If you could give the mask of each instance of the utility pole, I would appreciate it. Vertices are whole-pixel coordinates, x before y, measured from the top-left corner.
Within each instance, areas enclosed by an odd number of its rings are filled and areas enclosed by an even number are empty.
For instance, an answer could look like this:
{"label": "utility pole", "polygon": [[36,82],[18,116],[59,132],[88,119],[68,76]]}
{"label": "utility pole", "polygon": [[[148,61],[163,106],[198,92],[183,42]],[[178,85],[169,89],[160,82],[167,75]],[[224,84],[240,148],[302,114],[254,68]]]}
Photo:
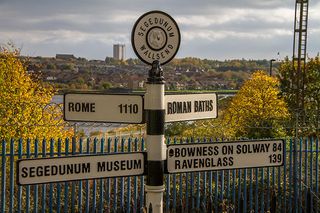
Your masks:
{"label": "utility pole", "polygon": [[272,66],[274,61],[277,61],[275,59],[271,59],[270,62],[270,68],[269,72],[270,78],[272,75]]}

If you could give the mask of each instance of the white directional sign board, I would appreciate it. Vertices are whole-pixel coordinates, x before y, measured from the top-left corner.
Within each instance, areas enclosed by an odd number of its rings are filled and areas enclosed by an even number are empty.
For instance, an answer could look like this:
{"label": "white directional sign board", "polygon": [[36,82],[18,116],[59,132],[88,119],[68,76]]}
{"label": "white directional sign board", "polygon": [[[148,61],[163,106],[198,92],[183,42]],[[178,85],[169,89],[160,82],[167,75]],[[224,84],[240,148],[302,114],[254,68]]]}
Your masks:
{"label": "white directional sign board", "polygon": [[243,168],[267,167],[270,166],[283,166],[285,144],[283,140],[272,140],[270,141],[266,141],[226,142],[190,144],[169,145],[167,151],[167,172],[170,173],[193,172],[200,171],[221,170]]}
{"label": "white directional sign board", "polygon": [[68,121],[81,122],[107,122],[114,123],[143,123],[143,96],[139,95],[105,94],[76,93],[68,93],[64,95],[64,120]]}
{"label": "white directional sign board", "polygon": [[143,175],[145,170],[145,153],[141,152],[136,152],[134,153],[127,153],[103,155],[96,155],[76,156],[52,158],[24,159],[18,161],[17,168],[18,172],[17,181],[19,185],[48,183],[55,182],[70,181],[88,179],[92,179],[112,177],[130,176]]}
{"label": "white directional sign board", "polygon": [[165,95],[165,107],[166,111],[165,116],[165,122],[183,121],[190,120],[197,120],[202,119],[217,118],[218,114],[217,105],[217,96],[215,93],[205,94],[194,94],[172,95]]}

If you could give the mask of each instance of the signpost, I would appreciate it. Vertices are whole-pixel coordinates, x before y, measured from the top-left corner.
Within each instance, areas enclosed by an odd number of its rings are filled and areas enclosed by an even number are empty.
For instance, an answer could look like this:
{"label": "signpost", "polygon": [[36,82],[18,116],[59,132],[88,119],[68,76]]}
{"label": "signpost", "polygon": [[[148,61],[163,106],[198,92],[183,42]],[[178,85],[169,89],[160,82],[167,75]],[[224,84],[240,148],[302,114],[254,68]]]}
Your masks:
{"label": "signpost", "polygon": [[261,167],[279,166],[283,165],[285,155],[284,154],[285,145],[284,140],[270,140],[266,141],[260,140],[262,141],[255,141],[225,142],[189,144],[169,145],[167,152],[167,172],[170,173],[193,172],[219,170]]}
{"label": "signpost", "polygon": [[142,61],[152,66],[148,74],[145,95],[104,94],[88,93],[68,93],[64,95],[64,120],[76,122],[101,122],[130,123],[135,124],[146,123],[146,152],[124,153],[101,155],[80,156],[19,160],[17,166],[17,181],[19,185],[35,184],[77,180],[140,175],[146,175],[146,202],[147,212],[161,213],[163,209],[164,178],[165,168],[167,173],[191,172],[272,166],[283,166],[285,145],[283,140],[232,142],[182,144],[166,146],[164,137],[165,123],[170,122],[217,118],[218,114],[217,103],[217,95],[213,93],[173,95],[164,95],[165,83],[161,66],[169,62],[176,54],[180,45],[180,32],[177,24],[172,17],[162,11],[151,11],[141,16],[134,25],[132,32],[132,45],[135,52]]}
{"label": "signpost", "polygon": [[143,123],[143,96],[141,95],[102,94],[84,93],[65,93],[64,96],[64,120],[68,121],[83,122],[106,122],[113,123],[132,123],[136,124]]}
{"label": "signpost", "polygon": [[130,176],[143,175],[145,171],[145,161],[146,153],[142,152],[137,152],[133,153],[125,153],[102,155],[86,155],[66,157],[52,158],[22,159],[17,162],[17,181],[19,185],[36,184],[80,180],[113,177]]}
{"label": "signpost", "polygon": [[172,95],[166,95],[165,98],[166,113],[165,117],[165,121],[168,122],[180,121],[193,120],[206,119],[213,118],[217,118],[218,114],[217,105],[217,96],[214,92],[209,94],[194,94]]}

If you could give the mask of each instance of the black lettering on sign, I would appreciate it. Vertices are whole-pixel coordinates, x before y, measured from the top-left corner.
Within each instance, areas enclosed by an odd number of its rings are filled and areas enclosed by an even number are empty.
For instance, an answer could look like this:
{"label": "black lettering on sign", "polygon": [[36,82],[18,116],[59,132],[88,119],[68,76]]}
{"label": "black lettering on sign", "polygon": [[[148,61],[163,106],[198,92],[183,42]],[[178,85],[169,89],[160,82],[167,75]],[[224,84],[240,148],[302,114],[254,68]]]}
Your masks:
{"label": "black lettering on sign", "polygon": [[209,112],[213,110],[213,100],[205,100],[203,101],[195,101],[194,104],[194,112]]}
{"label": "black lettering on sign", "polygon": [[97,172],[103,172],[108,171],[108,172],[112,171],[116,171],[123,170],[121,171],[132,170],[141,169],[142,167],[142,161],[140,160],[121,160],[119,161],[112,161],[98,162],[97,165]]}
{"label": "black lettering on sign", "polygon": [[237,148],[236,153],[239,154],[245,154],[258,153],[262,153],[269,152],[269,150],[270,144],[257,143],[254,143],[250,144],[246,144],[240,145],[242,144],[237,145],[236,150]]}
{"label": "black lettering on sign", "polygon": [[175,160],[175,169],[197,169],[206,168],[223,167],[233,166],[234,162],[233,161],[233,157],[225,157],[213,158],[207,157],[209,158],[199,158],[180,160]]}
{"label": "black lettering on sign", "polygon": [[172,102],[168,102],[167,107],[167,114],[176,114],[191,113],[192,109],[191,101],[176,102],[174,101]]}
{"label": "black lettering on sign", "polygon": [[21,177],[24,178],[31,177],[29,178],[47,176],[66,175],[84,173],[90,173],[90,163],[75,163],[77,164],[73,164],[55,165],[51,165],[32,167],[24,167],[20,170],[22,171]]}
{"label": "black lettering on sign", "polygon": [[71,112],[95,112],[95,103],[83,102],[69,102],[68,105],[68,111]]}

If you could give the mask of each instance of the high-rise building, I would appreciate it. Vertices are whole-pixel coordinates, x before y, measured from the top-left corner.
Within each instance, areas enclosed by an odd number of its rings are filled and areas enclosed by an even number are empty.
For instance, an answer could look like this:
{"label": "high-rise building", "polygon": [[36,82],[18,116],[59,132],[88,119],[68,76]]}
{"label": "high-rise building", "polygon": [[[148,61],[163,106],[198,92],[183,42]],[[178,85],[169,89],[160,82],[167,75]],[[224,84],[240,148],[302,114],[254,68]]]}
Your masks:
{"label": "high-rise building", "polygon": [[114,44],[113,47],[113,58],[119,60],[125,60],[125,45],[123,44]]}

